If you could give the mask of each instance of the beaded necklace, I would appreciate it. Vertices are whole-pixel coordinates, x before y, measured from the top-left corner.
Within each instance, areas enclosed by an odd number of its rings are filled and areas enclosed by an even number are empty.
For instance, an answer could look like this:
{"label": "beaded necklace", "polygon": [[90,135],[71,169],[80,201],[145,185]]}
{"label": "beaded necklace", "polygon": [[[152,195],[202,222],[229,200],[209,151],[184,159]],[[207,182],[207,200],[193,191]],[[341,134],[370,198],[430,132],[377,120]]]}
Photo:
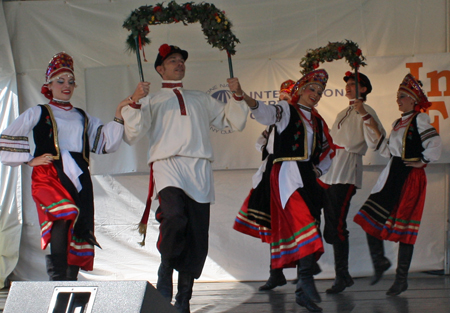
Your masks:
{"label": "beaded necklace", "polygon": [[53,99],[48,103],[66,111],[68,111],[72,109],[73,107],[69,101],[63,101],[55,99]]}

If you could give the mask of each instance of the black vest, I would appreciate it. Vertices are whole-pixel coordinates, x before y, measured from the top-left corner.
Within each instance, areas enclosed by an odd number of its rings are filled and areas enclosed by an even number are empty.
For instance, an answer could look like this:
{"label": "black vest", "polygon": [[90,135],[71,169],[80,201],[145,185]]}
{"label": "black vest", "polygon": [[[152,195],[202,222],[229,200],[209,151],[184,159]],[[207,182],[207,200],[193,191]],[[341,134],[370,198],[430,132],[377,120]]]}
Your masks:
{"label": "black vest", "polygon": [[[274,147],[274,163],[285,161],[300,161],[308,159],[307,139],[307,132],[305,122],[296,108],[292,105],[289,106],[290,112],[290,120],[287,127],[279,134],[275,130]],[[322,152],[323,132],[323,127],[320,119],[311,113],[311,120],[315,129],[312,150],[312,155],[309,159],[314,164],[318,164],[320,160],[320,156]]]}
{"label": "black vest", "polygon": [[[420,161],[422,158],[422,153],[424,149],[422,145],[422,141],[417,127],[417,116],[419,112],[415,113],[410,122],[406,128],[403,138],[403,145],[402,160],[407,161]],[[394,126],[395,127],[399,123],[401,119],[398,119]]]}
{"label": "black vest", "polygon": [[[60,154],[56,121],[53,115],[53,113],[49,105],[39,105],[42,110],[40,118],[37,124],[33,129],[33,136],[36,148],[35,147],[34,158],[48,152],[53,155],[56,160],[60,160]],[[87,131],[88,120],[86,114],[83,110],[76,108],[84,117],[83,144],[83,158],[89,165],[89,141]]]}

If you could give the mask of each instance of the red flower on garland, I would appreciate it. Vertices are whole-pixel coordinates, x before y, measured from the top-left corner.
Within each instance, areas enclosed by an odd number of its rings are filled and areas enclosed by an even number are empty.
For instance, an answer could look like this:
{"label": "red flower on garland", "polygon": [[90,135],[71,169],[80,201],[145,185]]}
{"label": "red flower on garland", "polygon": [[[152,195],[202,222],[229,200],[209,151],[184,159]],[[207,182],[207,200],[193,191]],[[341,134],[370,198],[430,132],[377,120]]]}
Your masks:
{"label": "red flower on garland", "polygon": [[337,49],[339,53],[341,53],[343,49],[342,45],[341,47],[340,45]]}
{"label": "red flower on garland", "polygon": [[362,53],[361,49],[356,49],[358,50],[354,53],[358,56],[360,56]]}
{"label": "red flower on garland", "polygon": [[161,10],[163,9],[159,6],[155,6],[153,9],[153,11],[154,13],[159,12],[163,11]]}
{"label": "red flower on garland", "polygon": [[164,44],[160,46],[159,50],[159,54],[164,58],[171,52],[171,48],[168,44]]}
{"label": "red flower on garland", "polygon": [[190,4],[186,4],[185,8],[189,11],[191,11],[192,8],[191,8]]}

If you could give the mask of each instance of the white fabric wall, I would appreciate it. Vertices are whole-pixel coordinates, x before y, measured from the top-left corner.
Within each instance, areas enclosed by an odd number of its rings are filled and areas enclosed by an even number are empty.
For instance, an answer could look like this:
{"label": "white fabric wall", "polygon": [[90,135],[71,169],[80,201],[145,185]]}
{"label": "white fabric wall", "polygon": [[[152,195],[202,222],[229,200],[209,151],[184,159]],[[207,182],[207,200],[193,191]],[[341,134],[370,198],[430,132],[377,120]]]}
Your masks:
{"label": "white fabric wall", "polygon": [[[0,289],[4,287],[4,282],[7,277],[14,269],[17,263],[19,255],[18,251],[20,243],[20,239],[22,224],[22,207],[21,198],[22,194],[21,175],[20,168],[12,168],[0,164],[0,266]],[[0,129],[4,128],[16,118],[19,114],[18,105],[16,76],[13,58],[3,10],[0,5],[0,112]]]}
{"label": "white fabric wall", "polygon": [[[357,0],[310,1],[288,0],[275,1],[263,0],[225,0],[213,2],[219,8],[225,10],[234,25],[233,30],[241,42],[233,59],[235,77],[239,77],[245,90],[254,93],[278,90],[281,80],[300,78],[298,63],[308,49],[326,45],[328,41],[340,41],[347,39],[358,42],[370,65],[362,69],[372,80],[374,90],[368,101],[378,112],[386,129],[399,114],[395,106],[395,94],[399,83],[408,70],[406,63],[424,62],[419,74],[426,88],[430,88],[428,73],[448,70],[450,59],[446,51],[446,0],[411,0],[406,7],[403,1]],[[40,1],[3,3],[17,75],[21,111],[46,100],[39,92],[48,60],[56,52],[65,51],[73,56],[78,87],[71,102],[108,122],[118,102],[131,94],[138,79],[134,55],[125,53],[126,31],[120,27],[130,11],[142,5],[157,1]],[[81,279],[145,279],[155,282],[159,256],[155,248],[158,226],[152,215],[146,247],[136,245],[141,239],[134,230],[142,212],[148,185],[145,140],[136,147],[123,145],[118,153],[108,156],[93,157],[92,166],[96,206],[96,235],[104,250],[98,250],[93,272],[83,273]],[[264,127],[250,119],[244,133],[232,134],[211,132],[216,156],[215,171],[216,204],[212,206],[209,257],[200,281],[232,280],[262,280],[268,277],[269,248],[257,240],[231,230],[234,218],[251,186],[251,177],[259,163],[259,154],[253,149],[254,141]],[[152,91],[159,90],[160,79],[152,69],[157,49],[163,43],[177,44],[190,52],[184,87],[210,93],[226,88],[228,73],[226,54],[210,47],[203,38],[199,25],[184,26],[178,24],[151,27],[152,44],[145,49],[149,63],[144,63],[144,77],[152,83]],[[411,270],[431,270],[444,268],[445,243],[448,200],[448,150],[440,163],[429,166],[427,172],[429,181],[426,208]],[[34,280],[46,279],[43,252],[39,247],[39,227],[33,201],[30,196],[30,168],[23,167],[23,197],[24,219],[19,262],[14,272],[14,279]],[[367,275],[372,272],[364,234],[350,219],[367,197],[386,161],[371,153],[365,160],[364,186],[354,198],[349,218],[351,249],[351,273],[356,276]],[[323,98],[318,109],[331,125],[335,116],[346,104],[346,98],[334,91],[343,88],[342,75],[350,68],[342,61],[323,64],[331,76],[328,86],[332,94]],[[431,118],[438,119],[443,139],[447,142],[448,112],[430,111]],[[331,249],[326,245],[326,252],[320,261],[324,270],[320,277],[333,277]],[[396,244],[387,244],[387,255],[395,262]],[[429,100],[448,102],[448,96],[443,93]],[[273,101],[275,97],[268,92],[262,101]],[[445,80],[440,79],[440,90],[446,91]],[[294,270],[287,270],[288,276],[294,277]]]}

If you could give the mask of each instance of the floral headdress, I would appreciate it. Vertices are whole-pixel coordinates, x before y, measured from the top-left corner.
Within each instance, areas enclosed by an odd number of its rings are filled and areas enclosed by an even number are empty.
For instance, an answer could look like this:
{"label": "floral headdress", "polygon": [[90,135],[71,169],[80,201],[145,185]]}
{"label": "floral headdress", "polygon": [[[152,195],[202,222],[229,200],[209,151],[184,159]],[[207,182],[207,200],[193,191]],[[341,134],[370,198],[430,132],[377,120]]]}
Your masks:
{"label": "floral headdress", "polygon": [[423,110],[424,111],[431,106],[431,103],[429,102],[427,97],[422,89],[422,83],[415,78],[412,74],[408,73],[403,80],[399,87],[399,91],[403,92],[415,100],[415,111],[419,111]]}
{"label": "floral headdress", "polygon": [[48,84],[51,82],[53,77],[58,74],[64,72],[69,72],[75,78],[74,71],[73,63],[73,58],[69,55],[64,52],[60,52],[53,56],[48,65],[45,76],[46,82],[41,89],[41,93],[47,98],[51,100],[53,97],[52,91],[48,89]]}
{"label": "floral headdress", "polygon": [[294,87],[295,83],[295,81],[290,79],[283,82],[280,87],[280,93],[284,93],[291,94],[292,88]]}
{"label": "floral headdress", "polygon": [[326,84],[328,79],[328,73],[323,69],[319,69],[310,72],[306,74],[301,78],[297,81],[292,89],[291,96],[292,98],[291,103],[297,103],[300,97],[300,92],[302,88],[307,86],[308,85],[312,84],[316,84],[320,85],[325,91]]}

